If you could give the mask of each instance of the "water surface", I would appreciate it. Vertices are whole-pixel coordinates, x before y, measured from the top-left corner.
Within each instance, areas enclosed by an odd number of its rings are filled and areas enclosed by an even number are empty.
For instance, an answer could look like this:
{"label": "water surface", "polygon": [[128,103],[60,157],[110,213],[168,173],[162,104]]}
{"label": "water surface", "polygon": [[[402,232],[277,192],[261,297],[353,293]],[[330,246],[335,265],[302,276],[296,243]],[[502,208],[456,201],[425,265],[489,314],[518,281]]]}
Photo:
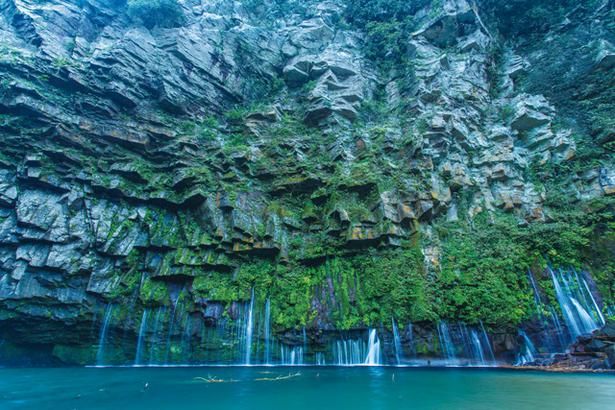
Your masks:
{"label": "water surface", "polygon": [[[205,367],[170,368],[77,368],[55,369],[0,369],[0,409],[79,409],[146,410],[161,409],[295,409],[299,410],[338,409],[497,409],[586,410],[615,408],[615,376],[590,374],[558,374],[524,371],[469,369],[430,369],[370,367],[342,368]],[[222,380],[225,382],[207,382],[202,379]]]}

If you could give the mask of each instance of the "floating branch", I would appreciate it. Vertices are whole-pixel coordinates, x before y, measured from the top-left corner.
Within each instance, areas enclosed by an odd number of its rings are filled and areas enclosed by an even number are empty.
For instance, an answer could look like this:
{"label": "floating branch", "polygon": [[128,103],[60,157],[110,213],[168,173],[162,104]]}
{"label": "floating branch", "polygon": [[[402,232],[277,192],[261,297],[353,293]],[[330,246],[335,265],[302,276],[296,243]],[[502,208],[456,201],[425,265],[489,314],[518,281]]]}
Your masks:
{"label": "floating branch", "polygon": [[258,378],[254,380],[258,381],[275,381],[284,380],[296,377],[298,377],[302,374],[299,372],[292,374],[289,373],[288,375],[284,376],[278,376],[274,378]]}

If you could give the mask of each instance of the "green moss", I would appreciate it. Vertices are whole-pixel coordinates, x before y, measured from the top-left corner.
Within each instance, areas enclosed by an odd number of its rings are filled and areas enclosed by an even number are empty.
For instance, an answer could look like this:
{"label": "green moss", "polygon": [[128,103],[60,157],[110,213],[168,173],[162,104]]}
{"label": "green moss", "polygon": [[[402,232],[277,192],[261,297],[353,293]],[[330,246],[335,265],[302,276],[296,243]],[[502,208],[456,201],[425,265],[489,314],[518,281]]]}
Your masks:
{"label": "green moss", "polygon": [[341,259],[332,260],[327,267],[328,274],[336,285],[335,290],[337,305],[335,320],[340,328],[350,328],[359,325],[373,325],[389,322],[392,317],[402,322],[414,322],[435,319],[427,277],[424,272],[422,256],[418,247],[400,250]]}
{"label": "green moss", "polygon": [[[447,320],[474,323],[482,321],[491,325],[514,326],[522,321],[530,318],[535,311],[527,272],[532,271],[552,303],[556,305],[550,278],[540,276],[548,263],[555,267],[572,267],[589,269],[596,279],[608,304],[613,299],[613,265],[608,256],[608,247],[613,244],[612,207],[604,205],[603,211],[583,211],[583,207],[573,210],[553,212],[553,221],[520,226],[514,216],[498,213],[489,215],[485,212],[476,217],[471,225],[462,222],[437,225],[442,239],[442,264],[437,283],[438,315]],[[599,240],[604,249],[597,252],[594,244]],[[588,202],[582,206],[591,206]],[[610,198],[602,201],[611,202]]]}
{"label": "green moss", "polygon": [[344,329],[390,322],[391,317],[395,317],[402,321],[421,321],[435,318],[429,292],[427,279],[423,271],[422,256],[418,247],[375,254],[332,258],[321,265],[313,266],[303,266],[299,265],[270,267],[250,268],[249,282],[254,283],[257,294],[261,294],[270,299],[272,316],[274,327],[279,330],[311,325],[317,313],[314,306],[320,306],[327,311],[333,324],[338,328]]}
{"label": "green moss", "polygon": [[197,276],[193,281],[192,288],[196,295],[206,298],[209,300],[228,303],[239,300],[239,291],[230,274],[223,272],[211,271],[201,276]]}
{"label": "green moss", "polygon": [[165,305],[169,304],[169,294],[168,289],[166,283],[159,281],[154,280],[150,278],[145,278],[139,292],[139,298],[144,305]]}
{"label": "green moss", "polygon": [[315,278],[312,274],[309,269],[298,267],[290,268],[281,266],[276,270],[273,282],[267,293],[271,301],[271,312],[274,328],[279,329],[296,329],[307,324],[314,314],[311,309],[311,305],[313,288]]}

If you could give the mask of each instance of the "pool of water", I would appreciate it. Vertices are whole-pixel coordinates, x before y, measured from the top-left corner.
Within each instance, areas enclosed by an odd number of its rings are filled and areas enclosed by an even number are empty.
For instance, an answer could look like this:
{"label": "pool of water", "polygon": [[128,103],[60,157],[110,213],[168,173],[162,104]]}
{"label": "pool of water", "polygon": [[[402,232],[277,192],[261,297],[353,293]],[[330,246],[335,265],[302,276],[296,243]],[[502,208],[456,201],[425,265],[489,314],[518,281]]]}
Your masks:
{"label": "pool of water", "polygon": [[369,367],[345,368],[197,367],[185,368],[86,368],[38,369],[0,369],[0,409],[110,409],[114,410],[165,409],[308,409],[312,410],[337,409],[542,409],[568,409],[615,409],[615,376],[607,374],[558,374],[527,371],[513,371],[488,369],[429,369]]}

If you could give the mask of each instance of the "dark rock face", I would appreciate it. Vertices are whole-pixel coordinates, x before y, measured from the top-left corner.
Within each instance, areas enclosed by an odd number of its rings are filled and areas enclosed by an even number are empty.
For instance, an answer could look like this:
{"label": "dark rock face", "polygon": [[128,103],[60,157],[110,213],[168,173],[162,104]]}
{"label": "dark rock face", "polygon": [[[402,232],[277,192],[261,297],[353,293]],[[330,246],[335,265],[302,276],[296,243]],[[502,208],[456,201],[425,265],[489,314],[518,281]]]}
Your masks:
{"label": "dark rock face", "polygon": [[[419,28],[407,39],[415,72],[409,91],[395,73],[383,74],[364,56],[364,35],[342,22],[344,7],[337,2],[311,0],[305,9],[295,2],[281,16],[251,8],[237,1],[179,1],[186,20],[178,27],[149,29],[129,18],[123,5],[100,0],[0,0],[0,336],[13,346],[23,344],[26,358],[35,352],[67,363],[93,362],[105,306],[122,305],[110,332],[133,347],[143,309],[163,309],[170,337],[196,339],[226,318],[239,319],[239,308],[249,297],[248,292],[226,295],[204,282],[214,274],[233,279],[240,267],[259,261],[284,266],[319,264],[331,256],[397,248],[421,234],[434,238],[430,222],[439,217],[455,220],[473,216],[485,210],[513,212],[523,223],[545,220],[545,194],[527,173],[531,162],[560,164],[574,157],[577,147],[571,131],[557,122],[558,111],[547,96],[522,91],[517,83],[541,57],[494,37],[469,1],[448,0],[418,13]],[[612,40],[599,20],[611,14],[608,8],[575,23],[572,29],[583,32],[596,55],[591,70],[606,71],[613,67]],[[615,173],[611,160],[579,178],[574,192],[585,199],[615,194]],[[323,330],[336,332],[324,298],[313,297],[315,316],[307,326],[312,340]],[[440,255],[436,240],[421,244],[427,271],[436,269]],[[387,106],[377,127],[365,126],[364,107],[378,103]],[[503,335],[498,354],[518,347]],[[592,352],[605,352],[613,364],[612,347],[592,345]],[[501,61],[496,61],[491,50],[498,45],[503,49]],[[192,323],[191,329],[172,327],[181,314],[182,323]],[[468,192],[470,199],[461,211],[460,192]],[[377,166],[365,160],[375,151],[380,157]],[[289,330],[288,342],[298,344],[295,332]],[[438,350],[432,340],[426,353]]]}
{"label": "dark rock face", "polygon": [[585,336],[578,339],[570,348],[569,352],[563,354],[559,354],[547,359],[540,359],[533,363],[528,364],[531,366],[538,366],[547,368],[551,370],[615,370],[615,324],[611,321],[606,324],[604,328],[596,331],[591,335]]}

